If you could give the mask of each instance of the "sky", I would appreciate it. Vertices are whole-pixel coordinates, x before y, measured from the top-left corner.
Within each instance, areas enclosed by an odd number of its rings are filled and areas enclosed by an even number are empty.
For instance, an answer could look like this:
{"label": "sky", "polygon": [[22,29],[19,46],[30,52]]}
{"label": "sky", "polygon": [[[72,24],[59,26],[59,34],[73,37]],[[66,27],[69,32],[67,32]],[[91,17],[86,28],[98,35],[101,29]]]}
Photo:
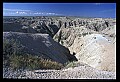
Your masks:
{"label": "sky", "polygon": [[3,16],[75,16],[90,17],[95,17],[110,18],[116,18],[116,3],[3,3]]}

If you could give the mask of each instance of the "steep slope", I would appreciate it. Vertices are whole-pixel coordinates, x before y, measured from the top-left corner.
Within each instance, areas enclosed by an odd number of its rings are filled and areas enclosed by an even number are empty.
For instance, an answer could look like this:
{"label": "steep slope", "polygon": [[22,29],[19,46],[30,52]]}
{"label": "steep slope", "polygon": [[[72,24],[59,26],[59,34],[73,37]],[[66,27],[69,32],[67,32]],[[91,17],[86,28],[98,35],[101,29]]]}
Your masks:
{"label": "steep slope", "polygon": [[[103,27],[98,27],[100,28],[104,28],[98,31],[94,31],[93,29],[95,28],[92,29],[85,26],[68,27],[64,28],[65,27],[60,28],[60,29],[53,38],[53,39],[69,49],[71,54],[75,55],[79,62],[80,61],[86,63],[91,66],[100,70],[115,71],[116,67],[115,69],[115,50],[116,36],[115,32],[116,24],[115,26],[112,22],[110,23],[109,21],[109,26],[105,28]],[[98,22],[99,24],[101,23],[99,22]]]}
{"label": "steep slope", "polygon": [[89,65],[100,70],[113,71],[115,71],[115,45],[108,41],[106,38],[99,34],[90,34],[92,35],[88,35],[84,37],[83,41],[83,45],[85,45],[81,48],[80,52],[79,52],[75,55],[79,61],[81,61],[88,64]]}
{"label": "steep slope", "polygon": [[116,41],[116,25],[112,25],[114,26],[111,26],[102,31],[101,34],[105,36],[107,39],[113,43],[117,42]]}
{"label": "steep slope", "polygon": [[79,27],[70,27],[72,28],[66,27],[68,28],[61,27],[59,31],[57,32],[53,38],[53,39],[61,44],[66,47],[70,47],[74,42],[74,41],[77,36],[82,37],[87,36],[85,35],[96,33],[96,32],[90,29],[88,29],[83,26]]}
{"label": "steep slope", "polygon": [[[69,50],[66,48],[62,46],[56,42],[47,34],[38,34],[40,33],[36,34],[25,33],[11,32],[3,32],[3,40],[8,39],[12,39],[12,38],[17,40],[24,46],[26,51],[29,51],[27,52],[35,55],[42,56],[42,55],[55,61],[62,63],[68,62],[69,60],[72,56],[70,56]],[[69,56],[70,58],[68,58]]]}

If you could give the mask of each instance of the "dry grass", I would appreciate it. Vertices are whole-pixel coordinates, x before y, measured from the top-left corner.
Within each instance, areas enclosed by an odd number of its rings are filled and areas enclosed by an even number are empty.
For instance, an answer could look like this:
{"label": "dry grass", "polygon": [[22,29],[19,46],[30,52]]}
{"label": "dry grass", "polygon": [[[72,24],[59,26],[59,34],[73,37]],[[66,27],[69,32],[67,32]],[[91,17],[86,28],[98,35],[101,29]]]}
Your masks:
{"label": "dry grass", "polygon": [[42,57],[38,57],[34,55],[28,54],[30,53],[26,53],[25,54],[24,49],[21,44],[17,41],[12,39],[10,40],[4,40],[3,45],[3,66],[8,66],[14,69],[14,70],[17,69],[22,69],[20,68],[25,69],[33,70],[38,69],[60,69],[64,66],[62,64],[51,60],[40,58]]}
{"label": "dry grass", "polygon": [[32,70],[41,69],[60,69],[64,66],[63,65],[57,62],[46,59],[40,58],[39,57],[28,54],[24,54],[26,55],[12,55],[10,59],[10,66],[14,69],[19,69],[20,68]]}

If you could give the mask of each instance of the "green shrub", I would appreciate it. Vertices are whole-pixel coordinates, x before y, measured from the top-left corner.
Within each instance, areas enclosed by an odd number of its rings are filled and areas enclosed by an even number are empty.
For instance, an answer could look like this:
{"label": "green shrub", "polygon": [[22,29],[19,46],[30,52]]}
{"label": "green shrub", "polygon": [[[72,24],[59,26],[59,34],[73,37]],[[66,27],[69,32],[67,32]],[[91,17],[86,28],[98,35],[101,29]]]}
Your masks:
{"label": "green shrub", "polygon": [[61,41],[62,46],[64,43],[64,41]]}
{"label": "green shrub", "polygon": [[71,68],[77,67],[77,62],[73,61],[74,62],[68,62],[65,64],[65,68],[66,68],[73,67]]}
{"label": "green shrub", "polygon": [[89,34],[87,33],[82,33],[83,37]]}

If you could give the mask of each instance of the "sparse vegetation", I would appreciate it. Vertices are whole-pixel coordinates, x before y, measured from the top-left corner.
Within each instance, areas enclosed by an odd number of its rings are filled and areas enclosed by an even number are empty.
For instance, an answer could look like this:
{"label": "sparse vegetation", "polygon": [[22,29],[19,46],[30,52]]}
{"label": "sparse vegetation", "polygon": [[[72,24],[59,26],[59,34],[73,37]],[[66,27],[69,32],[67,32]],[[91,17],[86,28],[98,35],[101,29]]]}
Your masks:
{"label": "sparse vegetation", "polygon": [[59,37],[57,34],[54,38],[54,39],[58,39]]}
{"label": "sparse vegetation", "polygon": [[62,46],[64,43],[64,41],[61,41]]}
{"label": "sparse vegetation", "polygon": [[17,69],[27,69],[31,70],[40,69],[60,69],[64,66],[62,64],[51,60],[41,58],[34,55],[32,55],[28,53],[23,52],[23,48],[24,49],[17,40],[12,39],[10,40],[4,40],[3,45],[3,66],[8,66],[14,69],[14,70]]}
{"label": "sparse vegetation", "polygon": [[10,59],[10,66],[14,69],[19,69],[19,68],[32,70],[41,69],[60,69],[64,66],[63,65],[54,61],[49,60],[47,59],[39,58],[39,57],[28,54],[24,54],[26,55],[12,55]]}
{"label": "sparse vegetation", "polygon": [[82,33],[83,37],[89,34],[87,33]]}
{"label": "sparse vegetation", "polygon": [[11,39],[7,40],[9,39],[4,39],[3,44],[3,59],[5,59],[6,60],[9,56],[18,54],[22,54],[26,52],[23,52],[24,47],[19,43],[21,42],[18,42],[18,41],[14,39]]}
{"label": "sparse vegetation", "polygon": [[77,62],[73,61],[74,62],[68,62],[65,64],[65,68],[68,68],[73,67],[71,68],[77,67]]}

